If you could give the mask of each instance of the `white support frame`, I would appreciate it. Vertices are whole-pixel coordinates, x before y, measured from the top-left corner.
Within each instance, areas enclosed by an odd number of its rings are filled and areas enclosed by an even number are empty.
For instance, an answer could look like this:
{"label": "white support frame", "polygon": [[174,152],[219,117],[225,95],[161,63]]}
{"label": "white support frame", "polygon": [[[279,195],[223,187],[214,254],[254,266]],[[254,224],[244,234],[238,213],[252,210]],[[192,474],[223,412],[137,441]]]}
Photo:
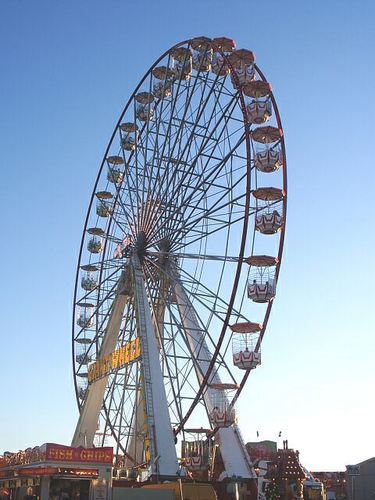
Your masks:
{"label": "white support frame", "polygon": [[151,461],[149,475],[168,476],[177,476],[179,469],[173,432],[168,409],[168,404],[160,362],[160,357],[157,337],[154,330],[149,303],[147,297],[142,270],[137,256],[133,256],[132,261],[134,276],[134,290],[136,309],[138,334],[141,344],[144,389],[147,419],[149,434]]}
{"label": "white support frame", "polygon": [[[102,408],[107,383],[109,375],[95,381],[88,385],[86,398],[80,412],[79,418],[72,441],[72,446],[76,447],[80,446],[91,447],[93,443],[98,424],[100,412]],[[125,307],[129,298],[125,281],[126,272],[125,271],[120,279],[106,331],[102,342],[98,358],[99,360],[115,350],[121,324]]]}
{"label": "white support frame", "polygon": [[[184,327],[186,338],[193,356],[195,358],[196,372],[199,382],[202,383],[204,377],[207,372],[212,357],[206,342],[203,329],[200,326],[193,307],[183,286],[177,276],[174,283],[174,291],[181,320]],[[246,479],[253,479],[257,477],[239,429],[235,423],[228,427],[219,428],[215,436],[220,448],[221,455],[224,463],[225,471],[220,477],[220,480],[234,476]],[[219,375],[215,370],[211,376],[206,390],[203,395],[205,404],[210,415],[215,405],[215,389],[210,388],[209,385],[222,383]]]}

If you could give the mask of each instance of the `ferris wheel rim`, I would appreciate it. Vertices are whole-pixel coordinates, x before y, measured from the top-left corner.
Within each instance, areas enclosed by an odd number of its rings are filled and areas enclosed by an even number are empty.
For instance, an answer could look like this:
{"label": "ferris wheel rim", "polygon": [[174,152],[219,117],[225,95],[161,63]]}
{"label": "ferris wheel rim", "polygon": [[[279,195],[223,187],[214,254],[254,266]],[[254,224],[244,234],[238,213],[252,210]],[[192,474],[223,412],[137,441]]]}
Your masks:
{"label": "ferris wheel rim", "polygon": [[[246,113],[244,97],[241,86],[237,84],[237,90],[241,104],[247,154],[247,181],[245,217],[242,226],[242,233],[237,266],[235,276],[233,280],[228,312],[220,334],[216,349],[212,354],[212,360],[194,401],[180,424],[175,430],[176,435],[182,430],[207,386],[208,381],[220,352],[225,335],[229,326],[230,316],[238,289],[242,266],[244,259],[250,213],[249,209],[251,192],[251,154],[249,124]],[[128,108],[131,104],[136,94],[152,71],[173,49],[191,43],[191,40],[186,40],[175,45],[158,58],[145,74],[136,87],[120,115],[109,142],[97,175],[86,216],[79,253],[73,301],[73,310],[77,306],[80,266],[90,213],[95,199],[96,191],[110,149],[122,120]],[[281,231],[279,249],[279,259],[276,269],[276,282],[278,278],[284,241],[285,225]],[[273,302],[272,300],[268,303],[262,330],[262,340],[267,325]],[[284,189],[286,193],[286,160],[284,138],[280,142],[284,153],[283,174]],[[75,320],[73,315],[72,322],[72,342],[73,346],[72,352],[73,370],[75,367],[75,340],[74,336]],[[245,384],[251,369],[245,374],[233,399],[237,399]],[[279,113],[273,93],[270,94],[279,126],[282,130]],[[75,373],[74,380],[77,403],[80,408],[79,392]],[[228,58],[221,50],[217,49],[230,68],[233,70],[232,64]],[[266,78],[255,64],[257,72],[266,83]],[[283,196],[283,205],[286,214],[286,196]],[[236,71],[233,71],[233,78],[237,79]]]}

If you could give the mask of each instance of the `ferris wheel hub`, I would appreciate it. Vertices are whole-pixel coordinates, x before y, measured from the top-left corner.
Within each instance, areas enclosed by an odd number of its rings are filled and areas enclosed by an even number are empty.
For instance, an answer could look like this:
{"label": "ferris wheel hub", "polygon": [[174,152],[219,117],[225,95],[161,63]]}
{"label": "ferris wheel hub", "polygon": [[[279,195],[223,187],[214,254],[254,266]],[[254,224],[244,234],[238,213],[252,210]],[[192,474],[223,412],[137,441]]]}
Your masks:
{"label": "ferris wheel hub", "polygon": [[135,246],[135,250],[139,258],[143,258],[145,254],[146,250],[147,239],[146,235],[144,231],[139,231],[136,241]]}

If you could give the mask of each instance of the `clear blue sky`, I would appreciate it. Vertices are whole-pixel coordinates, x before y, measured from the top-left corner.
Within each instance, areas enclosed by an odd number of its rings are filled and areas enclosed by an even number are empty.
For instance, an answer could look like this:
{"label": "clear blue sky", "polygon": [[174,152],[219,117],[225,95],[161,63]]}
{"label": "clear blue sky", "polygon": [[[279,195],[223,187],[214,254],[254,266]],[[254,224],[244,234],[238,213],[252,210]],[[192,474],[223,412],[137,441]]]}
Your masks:
{"label": "clear blue sky", "polygon": [[77,418],[71,368],[71,306],[76,263],[85,213],[98,166],[119,114],[132,89],[157,56],[180,40],[200,35],[234,37],[240,47],[254,49],[259,64],[273,86],[284,124],[289,166],[289,211],[285,251],[278,293],[263,348],[263,364],[251,378],[239,406],[241,427],[246,440],[256,440],[256,429],[262,439],[272,439],[282,430],[290,445],[300,450],[303,463],[313,470],[335,470],[375,455],[374,418],[374,243],[374,36],[375,2],[367,1],[332,0],[255,2],[251,0],[132,1],[128,0],[2,0],[0,8],[1,99],[2,245],[0,404],[0,450],[16,450],[48,441],[69,443]]}

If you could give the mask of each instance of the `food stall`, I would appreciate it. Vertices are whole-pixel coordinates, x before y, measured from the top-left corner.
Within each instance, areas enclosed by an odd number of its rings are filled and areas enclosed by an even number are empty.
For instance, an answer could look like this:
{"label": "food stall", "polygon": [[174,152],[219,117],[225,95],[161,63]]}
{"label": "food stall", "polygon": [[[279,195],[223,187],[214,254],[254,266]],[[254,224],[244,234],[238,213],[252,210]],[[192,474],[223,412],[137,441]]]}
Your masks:
{"label": "food stall", "polygon": [[57,499],[110,500],[111,496],[113,457],[113,449],[109,447],[95,448],[72,447],[51,443],[47,443],[39,447],[31,448],[15,453],[5,452],[0,461],[0,499],[13,500],[22,500],[26,498],[41,500]]}

